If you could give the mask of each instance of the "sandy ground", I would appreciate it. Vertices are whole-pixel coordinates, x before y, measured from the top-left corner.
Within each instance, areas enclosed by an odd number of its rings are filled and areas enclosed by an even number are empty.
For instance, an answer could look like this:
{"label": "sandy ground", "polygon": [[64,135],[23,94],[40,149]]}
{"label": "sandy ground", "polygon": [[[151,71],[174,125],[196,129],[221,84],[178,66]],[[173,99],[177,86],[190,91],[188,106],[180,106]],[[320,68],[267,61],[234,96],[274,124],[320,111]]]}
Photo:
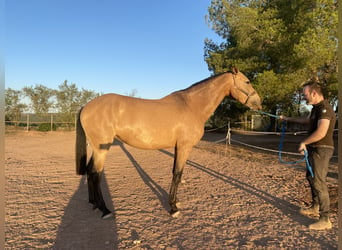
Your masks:
{"label": "sandy ground", "polygon": [[105,165],[105,172],[102,187],[107,205],[114,213],[114,217],[107,220],[100,220],[101,212],[93,211],[87,201],[87,189],[85,177],[75,175],[74,156],[75,132],[11,132],[6,134],[5,143],[6,204],[5,249],[187,249],[337,249],[338,230],[337,225],[337,163],[331,164],[328,180],[331,199],[333,229],[325,231],[311,231],[307,228],[316,218],[308,218],[298,214],[298,209],[309,204],[310,200],[309,190],[305,178],[304,165],[287,166],[279,163],[276,155],[246,149],[238,145],[225,146],[216,144],[203,140],[193,150],[184,171],[184,177],[178,193],[181,204],[181,215],[175,219],[169,216],[168,193],[170,185],[173,149],[145,151],[119,144],[112,146]]}

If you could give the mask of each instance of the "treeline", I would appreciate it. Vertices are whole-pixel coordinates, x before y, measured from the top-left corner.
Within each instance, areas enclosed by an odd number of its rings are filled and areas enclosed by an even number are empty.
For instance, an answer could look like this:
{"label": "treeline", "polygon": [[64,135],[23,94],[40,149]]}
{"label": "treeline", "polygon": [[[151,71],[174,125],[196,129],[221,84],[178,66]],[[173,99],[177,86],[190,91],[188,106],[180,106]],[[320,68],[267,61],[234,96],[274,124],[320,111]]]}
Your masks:
{"label": "treeline", "polygon": [[49,113],[59,113],[59,119],[63,122],[74,122],[76,113],[77,113],[80,107],[99,95],[100,94],[90,90],[80,89],[74,84],[69,84],[66,79],[63,83],[58,86],[58,89],[52,89],[40,84],[33,86],[25,87],[20,90],[15,90],[10,88],[6,88],[5,93],[5,121],[19,121],[22,113],[34,113],[38,116],[43,116]]}
{"label": "treeline", "polygon": [[[263,1],[249,0],[245,1],[235,0],[213,0],[208,9],[207,22],[211,27],[222,39],[222,43],[217,43],[209,39],[205,40],[205,57],[209,70],[216,74],[229,70],[233,65],[237,67],[248,76],[263,99],[263,108],[270,113],[280,113],[290,115],[297,115],[301,113],[302,101],[301,89],[303,84],[309,81],[319,81],[325,89],[325,96],[335,108],[338,102],[337,57],[338,37],[337,33],[338,13],[337,8],[338,4],[337,0],[329,0],[311,1],[303,0],[289,1],[285,0]],[[230,100],[225,100],[215,113],[216,120],[220,120],[226,117],[233,117],[239,114],[238,109],[243,112],[243,107],[237,105]]]}

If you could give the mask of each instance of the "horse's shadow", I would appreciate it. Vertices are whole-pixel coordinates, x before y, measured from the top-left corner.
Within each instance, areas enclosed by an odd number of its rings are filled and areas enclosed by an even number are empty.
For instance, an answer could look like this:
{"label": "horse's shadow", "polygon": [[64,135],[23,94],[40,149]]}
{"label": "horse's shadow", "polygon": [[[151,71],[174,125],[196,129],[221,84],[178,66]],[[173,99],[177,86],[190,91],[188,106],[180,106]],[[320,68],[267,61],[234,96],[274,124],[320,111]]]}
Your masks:
{"label": "horse's shadow", "polygon": [[132,154],[128,151],[123,143],[118,140],[115,140],[113,144],[114,145],[118,145],[120,146],[122,150],[127,156],[144,182],[158,198],[159,199],[161,204],[164,208],[165,210],[169,211],[170,207],[168,201],[168,197],[169,197],[168,193],[149,176],[139,164],[135,159]]}
{"label": "horse's shadow", "polygon": [[[52,248],[57,250],[66,249],[118,249],[118,241],[116,223],[115,217],[111,219],[103,220],[101,218],[101,212],[97,210],[92,210],[92,206],[88,202],[88,193],[86,176],[82,176],[78,188],[71,198],[68,204],[64,210],[64,214],[61,220],[54,245]],[[104,173],[103,176],[101,186],[106,204],[111,211],[114,211],[114,207],[110,197],[111,197],[105,175]]]}
{"label": "horse's shadow", "polygon": [[[317,221],[299,214],[299,207],[285,200],[281,199],[251,185],[240,181],[234,178],[227,176],[209,168],[190,160],[186,161],[187,165],[188,165],[206,173],[225,183],[229,184],[244,191],[249,194],[255,196],[277,208],[286,216],[301,225],[307,226],[312,223]],[[312,234],[304,232],[308,238],[319,243],[323,249],[333,249],[334,247],[328,242],[324,239],[324,240],[314,237]],[[173,157],[175,155],[165,150],[161,149],[160,152],[164,153],[169,156]]]}
{"label": "horse's shadow", "polygon": [[[87,181],[85,175],[80,179],[80,183],[78,188],[70,200],[66,208],[60,225],[58,229],[57,235],[53,249],[118,249],[118,238],[117,225],[115,215],[115,211],[108,186],[105,174],[104,173],[101,185],[102,190],[105,201],[109,209],[114,212],[114,218],[107,220],[100,220],[101,213],[92,211],[91,207],[88,203]],[[302,225],[308,226],[313,220],[298,214],[298,207],[289,202],[274,196],[249,184],[240,181],[231,177],[222,174],[216,171],[188,159],[187,164],[192,167],[204,172],[224,182],[240,189],[265,201],[278,209],[286,216]],[[165,210],[169,211],[168,197],[168,193],[162,188],[145,172],[132,155],[121,142],[115,141],[112,145],[118,145],[128,157],[146,185],[150,188],[160,201]],[[174,154],[162,149],[159,151],[173,158]],[[316,241],[311,235],[306,235]]]}
{"label": "horse's shadow", "polygon": [[[237,188],[244,191],[249,194],[257,197],[265,201],[273,206],[277,208],[286,216],[287,216],[301,224],[307,226],[315,221],[310,218],[304,217],[298,214],[299,207],[294,205],[289,202],[272,195],[268,193],[249,184],[243,182],[231,177],[220,173],[207,167],[190,160],[187,160],[187,165],[191,166],[212,176],[219,180],[220,180]],[[172,157],[175,155],[165,150],[161,149],[159,151],[164,153]]]}
{"label": "horse's shadow", "polygon": [[[82,176],[78,188],[75,192],[64,210],[64,214],[58,229],[56,239],[52,249],[105,249],[118,249],[118,240],[117,225],[115,215],[115,211],[111,196],[107,182],[105,173],[104,171],[102,179],[101,186],[104,198],[109,210],[113,211],[114,217],[111,219],[105,220],[101,220],[101,212],[97,210],[93,211],[91,206],[88,202],[88,195],[87,180],[86,176]],[[158,198],[166,211],[170,209],[168,202],[168,193],[155,182],[142,168],[132,155],[126,148],[122,142],[115,140],[112,145],[115,146],[119,146],[129,159],[144,182]]]}

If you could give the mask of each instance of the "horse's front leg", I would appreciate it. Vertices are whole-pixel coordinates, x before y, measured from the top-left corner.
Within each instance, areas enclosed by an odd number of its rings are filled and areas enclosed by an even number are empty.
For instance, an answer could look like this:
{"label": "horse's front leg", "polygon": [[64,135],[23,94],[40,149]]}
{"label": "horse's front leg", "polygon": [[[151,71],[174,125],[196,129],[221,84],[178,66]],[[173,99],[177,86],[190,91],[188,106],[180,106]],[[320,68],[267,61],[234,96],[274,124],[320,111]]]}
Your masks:
{"label": "horse's front leg", "polygon": [[176,217],[179,215],[179,211],[177,205],[178,202],[177,197],[177,192],[178,188],[181,178],[182,174],[182,170],[176,170],[178,171],[173,171],[173,176],[170,190],[169,199],[169,203],[171,208],[170,213],[172,217]]}
{"label": "horse's front leg", "polygon": [[175,148],[174,162],[173,171],[173,175],[169,196],[169,203],[171,208],[170,213],[172,217],[176,217],[179,215],[179,211],[177,205],[178,201],[177,196],[177,192],[179,184],[181,181],[184,165],[186,161],[191,150],[191,148],[186,150],[182,149],[182,150],[178,147]]}
{"label": "horse's front leg", "polygon": [[[89,202],[93,205],[93,209],[98,209],[103,212],[102,217],[102,219],[105,219],[111,217],[112,215],[110,211],[107,208],[104,201],[100,184],[101,184],[101,180],[103,173],[103,166],[99,166],[100,162],[96,160],[96,154],[94,154],[90,160],[87,169],[88,192],[89,196]],[[97,161],[97,164],[93,163]]]}

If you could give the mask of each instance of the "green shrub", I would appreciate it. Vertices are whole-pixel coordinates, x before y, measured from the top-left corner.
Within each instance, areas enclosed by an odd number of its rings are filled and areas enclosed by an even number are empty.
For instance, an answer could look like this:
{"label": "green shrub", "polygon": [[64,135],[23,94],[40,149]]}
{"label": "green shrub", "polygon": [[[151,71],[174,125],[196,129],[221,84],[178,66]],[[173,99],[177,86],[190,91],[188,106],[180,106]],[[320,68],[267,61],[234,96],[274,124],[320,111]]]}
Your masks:
{"label": "green shrub", "polygon": [[[43,123],[39,125],[37,129],[38,131],[45,132],[51,131],[51,123]],[[54,131],[56,131],[57,126],[54,123],[52,129]]]}

